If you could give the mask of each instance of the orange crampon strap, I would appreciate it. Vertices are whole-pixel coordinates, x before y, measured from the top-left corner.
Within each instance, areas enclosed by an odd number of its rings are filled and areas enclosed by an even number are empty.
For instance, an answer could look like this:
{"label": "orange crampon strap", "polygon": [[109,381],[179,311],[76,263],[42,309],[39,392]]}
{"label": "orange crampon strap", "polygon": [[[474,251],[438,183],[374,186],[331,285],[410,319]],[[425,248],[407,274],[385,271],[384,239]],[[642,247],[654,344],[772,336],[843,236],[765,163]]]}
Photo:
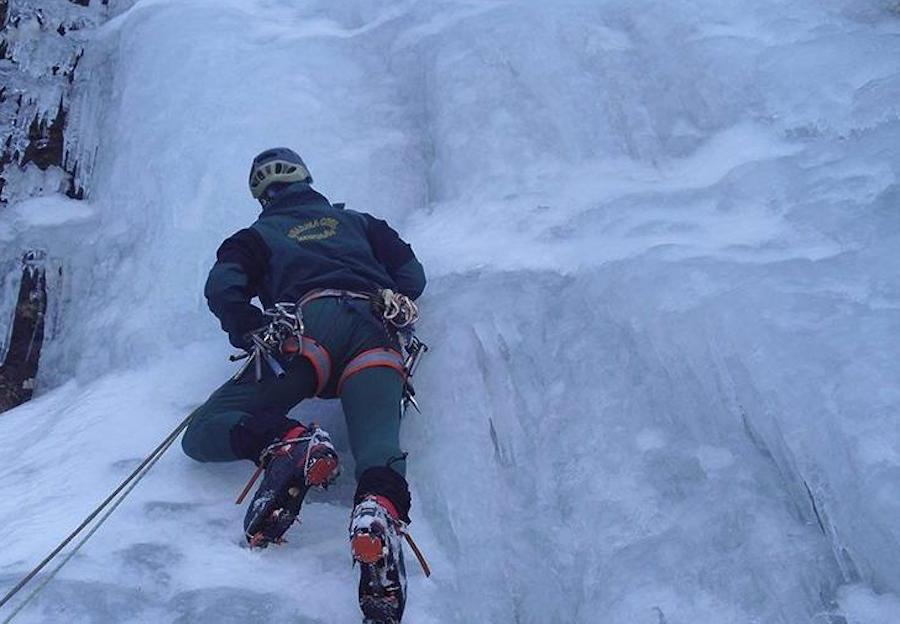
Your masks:
{"label": "orange crampon strap", "polygon": [[242,491],[235,502],[236,505],[241,505],[252,487],[258,479],[262,473],[264,469],[263,465],[259,465],[252,475],[251,478]]}
{"label": "orange crampon strap", "polygon": [[294,429],[295,431],[303,427],[303,434],[298,437],[283,439],[265,448],[262,453],[257,467],[246,485],[234,503],[238,505],[242,504],[251,489],[263,472],[268,458],[279,447],[293,444],[299,442],[312,440],[312,435],[305,435],[309,431],[314,431],[319,427],[314,421],[309,427],[301,425]]}
{"label": "orange crampon strap", "polygon": [[385,347],[381,347],[362,352],[350,361],[345,368],[337,384],[337,393],[340,394],[343,384],[354,375],[369,368],[378,367],[387,367],[396,370],[399,374],[405,378],[406,372],[402,355],[395,350]]}
{"label": "orange crampon strap", "polygon": [[426,577],[431,577],[431,569],[423,554],[408,531],[406,531],[404,526],[402,534],[413,551]]}

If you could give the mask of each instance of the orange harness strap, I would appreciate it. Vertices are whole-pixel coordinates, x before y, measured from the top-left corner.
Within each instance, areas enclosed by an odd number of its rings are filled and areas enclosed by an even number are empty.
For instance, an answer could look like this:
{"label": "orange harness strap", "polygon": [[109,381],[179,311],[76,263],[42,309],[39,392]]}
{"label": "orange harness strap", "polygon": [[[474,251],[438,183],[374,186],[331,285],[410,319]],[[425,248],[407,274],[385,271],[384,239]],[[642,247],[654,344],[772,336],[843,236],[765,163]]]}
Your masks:
{"label": "orange harness strap", "polygon": [[316,395],[319,395],[325,388],[331,376],[331,357],[327,350],[316,341],[308,336],[302,336],[303,346],[302,355],[308,359],[312,365],[316,373],[317,381]]}
{"label": "orange harness strap", "polygon": [[339,380],[337,387],[337,393],[340,394],[343,384],[354,375],[369,368],[378,367],[387,367],[396,370],[401,376],[405,377],[406,372],[402,355],[394,349],[384,347],[380,347],[362,352],[349,362]]}

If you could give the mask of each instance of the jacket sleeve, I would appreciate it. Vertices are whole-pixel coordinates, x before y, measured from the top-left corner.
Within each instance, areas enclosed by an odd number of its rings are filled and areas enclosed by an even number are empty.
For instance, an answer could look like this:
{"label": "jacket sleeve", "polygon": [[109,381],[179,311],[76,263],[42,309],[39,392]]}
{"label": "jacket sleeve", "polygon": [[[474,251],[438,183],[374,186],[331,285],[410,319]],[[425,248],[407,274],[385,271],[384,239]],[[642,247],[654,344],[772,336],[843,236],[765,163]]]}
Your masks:
{"label": "jacket sleeve", "polygon": [[426,280],[423,267],[416,257],[410,245],[401,239],[397,232],[390,227],[385,221],[366,215],[368,223],[368,238],[376,258],[386,269],[388,273],[394,281],[399,292],[413,299],[418,298],[424,290],[426,284]]}
{"label": "jacket sleeve", "polygon": [[258,232],[248,227],[238,232],[224,241],[217,252],[217,260],[209,273],[204,292],[210,309],[220,321],[222,328],[228,333],[231,344],[238,348],[248,347],[245,334],[264,325],[265,321],[261,310],[249,302],[258,294],[259,286],[264,276],[271,252]]}

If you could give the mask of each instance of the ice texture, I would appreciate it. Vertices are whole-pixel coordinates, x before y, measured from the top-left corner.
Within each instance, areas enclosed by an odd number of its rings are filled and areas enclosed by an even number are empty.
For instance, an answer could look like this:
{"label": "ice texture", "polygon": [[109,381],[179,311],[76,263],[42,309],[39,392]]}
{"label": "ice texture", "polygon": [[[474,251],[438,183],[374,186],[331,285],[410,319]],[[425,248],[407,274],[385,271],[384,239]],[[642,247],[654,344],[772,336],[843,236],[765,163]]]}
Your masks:
{"label": "ice texture", "polygon": [[[326,196],[389,220],[410,240],[429,272],[419,335],[432,345],[417,383],[424,414],[405,420],[415,535],[436,573],[427,581],[410,558],[409,623],[888,624],[900,621],[900,251],[900,15],[887,0],[697,0],[684,4],[646,0],[345,2],[248,0],[143,0],[118,6],[117,15],[96,31],[84,57],[67,140],[92,165],[84,207],[64,216],[64,204],[26,204],[0,219],[4,252],[39,242],[66,265],[59,329],[46,346],[38,399],[0,417],[0,523],[8,537],[0,556],[0,588],[9,587],[91,509],[165,434],[232,372],[225,339],[202,299],[202,285],[220,240],[253,220],[258,210],[245,186],[249,161],[258,150],[283,144],[299,150]],[[310,502],[286,546],[258,553],[239,548],[242,510],[232,504],[250,466],[195,464],[173,449],[96,537],[17,622],[358,622],[346,534],[353,485],[346,469],[340,486]],[[322,421],[350,463],[338,405],[318,402],[299,407],[297,417]]]}

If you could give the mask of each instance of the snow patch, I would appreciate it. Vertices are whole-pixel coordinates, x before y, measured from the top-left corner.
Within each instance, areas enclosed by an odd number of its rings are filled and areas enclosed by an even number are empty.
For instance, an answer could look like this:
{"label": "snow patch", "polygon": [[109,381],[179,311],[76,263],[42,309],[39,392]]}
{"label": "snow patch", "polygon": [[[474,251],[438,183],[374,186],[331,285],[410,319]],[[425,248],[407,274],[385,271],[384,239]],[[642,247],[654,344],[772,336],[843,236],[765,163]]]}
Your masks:
{"label": "snow patch", "polygon": [[884,624],[900,621],[900,601],[895,594],[878,594],[869,587],[861,585],[847,585],[840,588],[837,595],[837,599],[848,624]]}
{"label": "snow patch", "polygon": [[20,227],[57,227],[88,220],[95,216],[96,212],[90,204],[82,200],[75,200],[56,195],[32,198],[18,202],[11,207],[15,223]]}

